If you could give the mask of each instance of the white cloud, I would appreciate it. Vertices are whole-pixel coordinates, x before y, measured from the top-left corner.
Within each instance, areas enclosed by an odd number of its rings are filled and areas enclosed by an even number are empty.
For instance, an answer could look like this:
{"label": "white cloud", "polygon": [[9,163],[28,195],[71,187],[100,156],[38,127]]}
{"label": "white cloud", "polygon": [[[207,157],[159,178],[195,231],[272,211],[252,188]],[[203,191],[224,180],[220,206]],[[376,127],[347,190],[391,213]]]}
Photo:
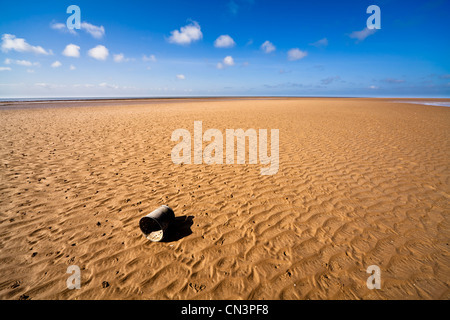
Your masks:
{"label": "white cloud", "polygon": [[324,47],[328,46],[328,42],[327,38],[322,38],[324,39],[321,39],[316,42],[309,44],[316,47]]}
{"label": "white cloud", "polygon": [[367,27],[360,31],[356,31],[352,32],[349,36],[351,38],[359,40],[357,41],[362,41],[368,37],[368,36],[373,35],[376,31],[378,29],[368,29]]}
{"label": "white cloud", "polygon": [[124,54],[120,53],[122,54],[114,54],[113,57],[114,62],[118,62],[117,63],[125,61],[124,60]]}
{"label": "white cloud", "polygon": [[201,31],[200,25],[196,22],[194,21],[190,24],[180,28],[180,32],[179,30],[175,30],[171,32],[171,36],[168,39],[169,42],[181,45],[187,45],[194,41],[198,41],[198,40],[202,39],[203,35]]}
{"label": "white cloud", "polygon": [[235,63],[233,58],[231,57],[233,56],[228,56],[224,58],[222,62],[219,62],[216,66],[217,69],[223,69],[227,66],[233,66]]}
{"label": "white cloud", "polygon": [[34,85],[38,87],[40,87],[48,89],[65,88],[68,86],[63,84],[58,84],[42,83],[35,83]]}
{"label": "white cloud", "polygon": [[63,23],[52,23],[50,26],[52,29],[57,30],[64,32],[67,32],[75,35],[77,34],[75,30],[67,28],[67,25]]}
{"label": "white cloud", "polygon": [[307,56],[307,52],[305,51],[301,51],[301,50],[297,48],[294,48],[288,51],[288,60],[292,61],[299,60]]}
{"label": "white cloud", "polygon": [[370,88],[368,89],[376,90],[380,88],[377,86],[372,85],[368,87]]}
{"label": "white cloud", "polygon": [[118,90],[129,90],[131,89],[135,90],[136,88],[137,87],[129,86],[120,86],[115,84],[111,84],[104,82],[97,85],[101,88],[111,89]]}
{"label": "white cloud", "polygon": [[76,68],[74,65],[70,65],[70,68],[68,68],[72,71],[77,69]]}
{"label": "white cloud", "polygon": [[105,34],[105,30],[103,26],[96,26],[92,24],[86,22],[82,22],[80,26],[82,30],[86,31],[88,33],[92,36],[97,39],[101,39]]}
{"label": "white cloud", "polygon": [[25,66],[32,66],[33,64],[32,62],[25,60],[16,60],[16,64],[18,65]]}
{"label": "white cloud", "polygon": [[8,65],[12,64],[16,64],[17,65],[30,67],[31,66],[40,66],[40,63],[36,62],[33,63],[33,62],[26,60],[15,60],[7,58],[8,59],[5,59],[4,63]]}
{"label": "white cloud", "polygon": [[[102,26],[97,26],[87,22],[82,22],[80,25],[80,29],[88,33],[93,37],[97,39],[101,39],[105,34],[105,28]],[[67,25],[63,23],[57,23],[55,22],[50,25],[51,29],[58,30],[62,32],[66,32],[70,33],[74,35],[78,35],[75,29],[71,29],[67,28]]]}
{"label": "white cloud", "polygon": [[235,46],[236,44],[234,40],[228,35],[221,35],[215,40],[214,45],[217,48],[230,48]]}
{"label": "white cloud", "polygon": [[147,56],[144,54],[142,60],[145,62],[156,62],[156,58],[155,55],[151,55]]}
{"label": "white cloud", "polygon": [[67,88],[67,85],[62,84],[58,84],[42,83],[35,83],[34,86],[49,89],[66,88]]}
{"label": "white cloud", "polygon": [[11,71],[11,68],[9,67],[0,67],[0,71]]}
{"label": "white cloud", "polygon": [[2,43],[1,47],[3,52],[9,52],[7,51],[13,50],[19,52],[31,52],[37,54],[49,55],[53,54],[51,50],[48,50],[48,51],[44,49],[40,46],[33,46],[27,43],[25,39],[21,38],[16,38],[16,36],[15,35],[7,34],[3,34],[2,37]]}
{"label": "white cloud", "polygon": [[234,65],[234,61],[232,57],[233,56],[228,56],[224,58],[223,63],[228,66],[232,66]]}
{"label": "white cloud", "polygon": [[118,85],[110,84],[109,84],[105,82],[104,83],[100,83],[99,86],[103,88],[119,89],[119,86]]}
{"label": "white cloud", "polygon": [[44,83],[37,83],[34,85],[39,87],[46,88],[50,88],[51,86],[50,84]]}
{"label": "white cloud", "polygon": [[129,61],[130,60],[129,58],[125,58],[124,54],[122,53],[118,54],[114,54],[113,57],[113,58],[116,63],[125,62]]}
{"label": "white cloud", "polygon": [[180,80],[185,80],[185,75],[181,74],[177,74],[179,75],[176,75],[176,78]]}
{"label": "white cloud", "polygon": [[66,26],[66,25],[62,23],[53,23],[49,26],[53,29],[58,30],[62,30],[67,27]]}
{"label": "white cloud", "polygon": [[76,45],[72,44],[68,44],[70,45],[67,45],[62,53],[65,56],[69,57],[73,57],[77,58],[80,57],[80,47]]}
{"label": "white cloud", "polygon": [[261,46],[261,51],[262,49],[265,53],[269,53],[272,52],[276,50],[276,47],[269,41],[265,41]]}
{"label": "white cloud", "polygon": [[56,61],[50,66],[53,68],[57,68],[62,66],[61,62],[57,61]]}
{"label": "white cloud", "polygon": [[109,51],[108,50],[105,46],[101,45],[99,45],[94,48],[93,48],[88,51],[88,55],[98,60],[106,60],[109,55]]}

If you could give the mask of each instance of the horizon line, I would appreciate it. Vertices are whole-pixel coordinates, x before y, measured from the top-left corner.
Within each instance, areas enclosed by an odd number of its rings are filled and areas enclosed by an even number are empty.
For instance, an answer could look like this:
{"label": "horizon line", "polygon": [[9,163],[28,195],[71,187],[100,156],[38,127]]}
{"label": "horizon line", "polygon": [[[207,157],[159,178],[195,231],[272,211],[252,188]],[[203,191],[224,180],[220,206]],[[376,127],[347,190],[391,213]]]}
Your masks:
{"label": "horizon line", "polygon": [[326,95],[322,96],[294,95],[239,95],[233,96],[209,95],[201,95],[199,96],[153,96],[149,97],[141,96],[134,96],[112,97],[103,96],[83,97],[16,97],[8,98],[0,97],[0,103],[5,102],[55,102],[62,101],[66,102],[75,101],[94,101],[117,100],[163,100],[204,99],[248,99],[257,98],[261,99],[282,98],[327,98],[350,99],[354,98],[379,99],[450,99],[450,97],[422,96],[330,96]]}

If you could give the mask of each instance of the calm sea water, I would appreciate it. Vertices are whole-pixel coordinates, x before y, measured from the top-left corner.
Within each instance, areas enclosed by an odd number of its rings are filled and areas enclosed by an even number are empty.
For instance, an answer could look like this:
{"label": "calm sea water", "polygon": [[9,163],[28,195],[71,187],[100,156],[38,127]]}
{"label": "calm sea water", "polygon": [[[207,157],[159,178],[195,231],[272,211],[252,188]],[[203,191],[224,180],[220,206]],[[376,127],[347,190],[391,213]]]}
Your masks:
{"label": "calm sea water", "polygon": [[[153,101],[161,103],[161,99],[169,101],[173,99],[182,100],[190,100],[198,98],[208,99],[239,99],[239,97],[150,97],[152,98],[144,97],[107,97],[97,98],[88,97],[84,98],[0,98],[0,108],[13,103],[15,107],[20,107],[22,103],[27,106],[44,104],[65,104],[63,103],[79,104],[88,102],[93,103],[100,104],[113,101],[118,104],[122,103],[121,101],[127,100],[137,104],[146,103]],[[450,101],[419,101],[395,100],[394,103],[405,103],[432,106],[450,107]],[[277,98],[275,97],[240,97],[250,99],[255,98],[264,99]]]}
{"label": "calm sea water", "polygon": [[401,103],[417,104],[424,105],[435,106],[450,107],[450,102],[429,101],[428,101],[396,101],[394,102]]}

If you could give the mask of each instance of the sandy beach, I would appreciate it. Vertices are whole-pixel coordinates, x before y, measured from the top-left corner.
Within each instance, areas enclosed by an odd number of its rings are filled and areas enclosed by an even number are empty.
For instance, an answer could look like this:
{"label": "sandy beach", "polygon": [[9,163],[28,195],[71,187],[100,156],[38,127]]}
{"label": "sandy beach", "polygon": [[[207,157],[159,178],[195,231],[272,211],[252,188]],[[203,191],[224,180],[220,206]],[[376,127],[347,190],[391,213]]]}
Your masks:
{"label": "sandy beach", "polygon": [[[212,99],[180,101],[127,101],[96,104],[86,101],[72,107],[67,103],[2,107],[0,113],[0,299],[320,299],[450,299],[450,108],[394,102],[401,99],[300,98],[273,98],[269,99]],[[203,121],[203,132],[212,127],[225,133],[226,129],[279,129],[279,171],[273,175],[260,175],[261,164],[174,164],[171,158],[173,130],[181,128],[194,132],[194,121]],[[139,230],[139,219],[162,205],[169,205],[178,219],[166,241],[156,243],[148,241]],[[81,289],[67,289],[67,268],[73,264],[81,268]],[[367,268],[372,265],[381,268],[381,290],[367,288]]]}

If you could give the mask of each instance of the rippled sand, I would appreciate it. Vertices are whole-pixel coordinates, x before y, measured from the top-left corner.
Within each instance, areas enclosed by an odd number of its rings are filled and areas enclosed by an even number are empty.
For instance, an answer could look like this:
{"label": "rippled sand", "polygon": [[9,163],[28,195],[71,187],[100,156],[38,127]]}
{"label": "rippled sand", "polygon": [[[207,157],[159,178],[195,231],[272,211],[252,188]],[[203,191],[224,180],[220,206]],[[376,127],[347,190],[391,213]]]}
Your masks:
{"label": "rippled sand", "polygon": [[[5,108],[0,112],[0,299],[450,299],[450,108],[397,103],[387,99],[304,99],[171,101],[134,104],[130,102],[65,108],[63,103],[55,107]],[[274,129],[280,129],[280,168],[275,176],[260,175],[261,165],[173,165],[170,154],[175,144],[170,139],[174,129],[185,128],[193,134],[194,121],[203,121],[203,129]],[[151,243],[141,233],[138,226],[140,218],[164,203],[174,209],[178,220],[165,242]],[[69,290],[66,285],[70,264],[81,267],[81,290]],[[366,284],[370,264],[381,268],[381,290],[369,290]]]}

